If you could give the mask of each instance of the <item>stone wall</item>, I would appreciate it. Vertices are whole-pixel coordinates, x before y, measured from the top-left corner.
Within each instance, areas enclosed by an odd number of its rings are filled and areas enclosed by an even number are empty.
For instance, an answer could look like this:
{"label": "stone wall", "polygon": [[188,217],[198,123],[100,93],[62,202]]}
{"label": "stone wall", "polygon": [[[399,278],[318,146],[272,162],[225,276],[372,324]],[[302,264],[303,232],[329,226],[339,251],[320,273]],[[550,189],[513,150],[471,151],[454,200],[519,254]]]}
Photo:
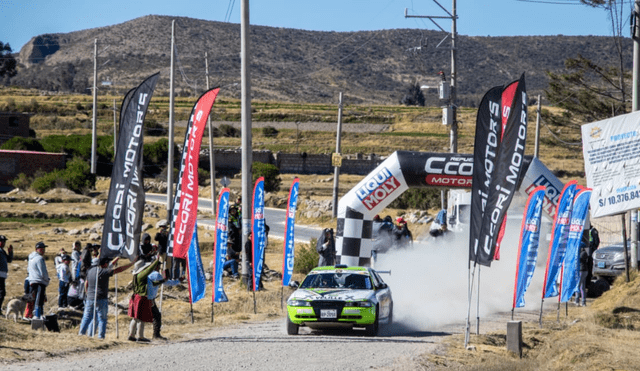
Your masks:
{"label": "stone wall", "polygon": [[[331,154],[282,153],[279,152],[274,154],[269,151],[253,151],[253,162],[260,162],[273,164],[279,168],[281,173],[306,174],[331,174],[335,171],[331,163]],[[343,174],[349,174],[366,175],[376,168],[385,158],[374,155],[362,156],[361,154],[343,158],[342,165],[339,171]],[[238,150],[215,150],[215,165],[218,172],[236,173],[241,171],[241,152]],[[200,167],[209,169],[209,154],[206,152],[201,154],[200,159]]]}

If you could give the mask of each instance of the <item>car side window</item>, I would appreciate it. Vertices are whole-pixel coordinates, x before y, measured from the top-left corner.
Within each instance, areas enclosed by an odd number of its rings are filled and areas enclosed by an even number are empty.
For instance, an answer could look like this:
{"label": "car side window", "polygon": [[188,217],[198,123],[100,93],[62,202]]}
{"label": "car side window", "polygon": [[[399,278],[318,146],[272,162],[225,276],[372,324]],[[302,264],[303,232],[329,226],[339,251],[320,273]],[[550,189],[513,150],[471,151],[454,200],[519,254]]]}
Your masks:
{"label": "car side window", "polygon": [[370,277],[372,281],[374,288],[376,288],[379,286],[380,282],[376,276],[375,272],[371,270],[368,272],[370,273]]}
{"label": "car side window", "polygon": [[380,276],[379,276],[377,272],[373,271],[372,270],[373,275],[378,283],[376,285],[377,288],[380,285],[384,284],[384,282]]}

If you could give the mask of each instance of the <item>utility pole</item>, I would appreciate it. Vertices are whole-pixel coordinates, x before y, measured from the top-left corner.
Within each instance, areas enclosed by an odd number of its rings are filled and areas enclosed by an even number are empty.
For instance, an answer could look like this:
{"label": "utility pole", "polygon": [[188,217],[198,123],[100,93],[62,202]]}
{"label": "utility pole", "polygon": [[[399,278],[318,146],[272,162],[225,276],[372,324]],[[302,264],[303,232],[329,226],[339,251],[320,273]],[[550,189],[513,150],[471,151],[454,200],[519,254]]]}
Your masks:
{"label": "utility pole", "polygon": [[92,125],[92,135],[91,158],[91,173],[96,175],[97,165],[97,158],[96,154],[97,150],[97,39],[94,39],[94,60],[93,83],[93,102]]}
{"label": "utility pole", "polygon": [[175,20],[172,21],[171,42],[170,67],[169,114],[168,152],[167,177],[167,209],[168,215],[167,219],[169,224],[171,224],[173,203],[173,179],[174,145],[174,79],[175,31]]}
{"label": "utility pole", "polygon": [[251,219],[252,211],[251,207],[252,193],[252,142],[251,99],[251,93],[249,53],[249,37],[250,33],[249,0],[242,0],[241,5],[241,129],[242,157],[241,161],[242,189],[242,248],[243,252],[242,263],[242,282],[250,287],[248,268],[246,253],[244,250],[251,227]]}
{"label": "utility pole", "polygon": [[[456,67],[457,51],[456,47],[457,31],[457,13],[456,0],[452,0],[452,11],[450,12],[435,0],[433,0],[448,16],[435,16],[413,15],[408,15],[408,9],[405,8],[405,18],[425,18],[431,20],[441,31],[446,32],[434,19],[451,19],[452,23],[450,37],[451,35],[451,65],[450,88],[450,95],[443,113],[450,116],[450,120],[447,116],[447,124],[450,125],[450,153],[457,153],[457,138],[458,134],[457,117],[457,72]],[[446,38],[446,37],[437,45],[439,46]]]}
{"label": "utility pole", "polygon": [[[215,218],[216,214],[216,200],[215,167],[215,155],[213,145],[213,130],[211,120],[211,112],[208,118],[209,138],[209,149],[210,171],[211,194],[212,206],[212,212]],[[208,54],[209,53],[205,52],[206,83],[207,92],[210,88],[209,76],[208,61]]]}
{"label": "utility pole", "polygon": [[[632,98],[632,111],[634,112],[640,109],[639,79],[640,69],[640,31],[639,27],[640,15],[640,0],[636,0],[634,3],[634,9],[632,15],[632,24],[633,54],[633,75]],[[637,270],[638,268],[637,258],[638,242],[638,210],[636,209],[630,211],[630,216],[631,224],[630,229],[631,251],[631,267]]]}
{"label": "utility pole", "polygon": [[[343,109],[343,94],[341,91],[339,94],[339,100],[338,123],[337,128],[336,151],[336,156],[340,156],[341,146],[342,115]],[[334,175],[333,198],[333,209],[332,214],[333,218],[337,218],[337,213],[339,186],[339,181],[340,167],[336,164],[334,167]]]}

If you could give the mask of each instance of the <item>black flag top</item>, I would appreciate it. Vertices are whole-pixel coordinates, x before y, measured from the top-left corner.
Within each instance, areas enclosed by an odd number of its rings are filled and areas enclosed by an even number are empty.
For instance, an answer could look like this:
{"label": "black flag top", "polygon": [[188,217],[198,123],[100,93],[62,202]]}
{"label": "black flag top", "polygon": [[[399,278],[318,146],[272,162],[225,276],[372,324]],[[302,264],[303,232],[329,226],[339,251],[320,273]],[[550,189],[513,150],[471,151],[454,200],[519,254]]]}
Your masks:
{"label": "black flag top", "polygon": [[[517,84],[511,107],[501,107],[503,87],[492,88],[485,96],[478,111],[474,155],[474,168],[472,188],[470,242],[470,260],[489,267],[493,259],[501,226],[511,201],[523,174],[522,170],[525,165],[524,155],[527,129],[527,100],[524,73]],[[501,128],[502,114],[508,108],[508,118],[503,133]]]}
{"label": "black flag top", "polygon": [[158,72],[148,78],[136,88],[128,92],[123,100],[121,109],[119,133],[106,210],[100,254],[100,258],[109,257],[124,256],[133,261],[137,257],[139,249],[142,219],[145,201],[145,195],[143,185],[143,124],[147,109],[159,76]]}

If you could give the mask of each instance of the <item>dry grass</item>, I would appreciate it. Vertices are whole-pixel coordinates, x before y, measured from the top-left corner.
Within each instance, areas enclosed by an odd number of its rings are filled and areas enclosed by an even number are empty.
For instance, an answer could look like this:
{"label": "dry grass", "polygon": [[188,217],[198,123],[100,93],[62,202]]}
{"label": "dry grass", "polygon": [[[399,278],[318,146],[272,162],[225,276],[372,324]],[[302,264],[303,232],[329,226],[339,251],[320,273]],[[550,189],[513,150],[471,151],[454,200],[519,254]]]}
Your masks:
{"label": "dry grass", "polygon": [[423,363],[438,369],[460,368],[466,370],[594,370],[637,370],[640,364],[640,357],[635,346],[640,340],[640,315],[640,275],[633,274],[634,279],[628,283],[620,277],[611,289],[587,307],[575,307],[570,304],[567,317],[563,308],[559,321],[556,321],[556,313],[544,318],[542,329],[537,323],[523,322],[523,357],[519,358],[506,350],[506,331],[471,336],[470,343],[474,350],[464,350],[464,335],[453,336],[446,341],[447,347],[446,353],[425,355]]}

